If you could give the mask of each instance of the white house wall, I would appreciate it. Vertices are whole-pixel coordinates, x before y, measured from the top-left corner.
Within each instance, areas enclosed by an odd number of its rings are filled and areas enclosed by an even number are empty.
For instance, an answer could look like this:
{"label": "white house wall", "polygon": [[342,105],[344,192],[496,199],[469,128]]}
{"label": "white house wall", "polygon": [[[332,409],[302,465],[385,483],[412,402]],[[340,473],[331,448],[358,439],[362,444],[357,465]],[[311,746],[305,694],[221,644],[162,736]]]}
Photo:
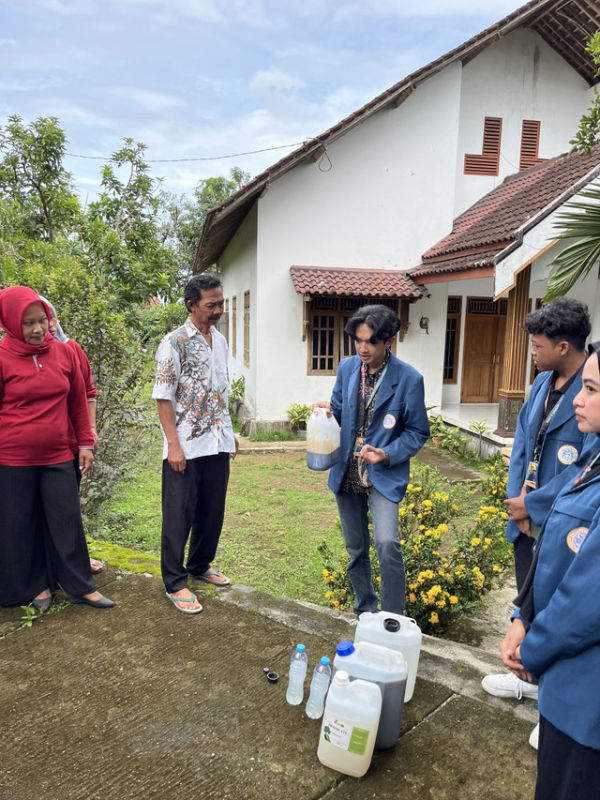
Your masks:
{"label": "white house wall", "polygon": [[[300,166],[275,182],[259,201],[258,222],[257,272],[260,289],[256,319],[257,335],[260,342],[256,403],[258,420],[285,420],[285,411],[291,402],[308,402],[329,397],[334,378],[307,375],[307,341],[301,341],[302,297],[296,294],[288,271],[291,265],[388,268],[408,268],[418,262],[423,251],[451,227],[454,189],[454,158],[457,130],[456,111],[460,87],[460,67],[454,64],[422,85],[399,108],[382,112],[353,130],[328,148],[328,159]],[[420,300],[411,311],[411,316],[425,314]],[[439,119],[448,121],[440,136]]]}
{"label": "white house wall", "polygon": [[[524,119],[540,121],[539,157],[545,158],[553,157],[569,150],[569,140],[573,138],[581,115],[587,109],[592,97],[588,84],[537,34],[530,30],[518,29],[483,52],[463,68],[460,104],[460,122],[456,166],[456,193],[455,216],[457,216],[502,182],[506,176],[518,172],[522,125]],[[481,154],[485,116],[502,118],[501,149],[499,176],[464,175],[464,154]]]}
{"label": "white house wall", "polygon": [[[257,283],[256,278],[256,262],[257,210],[255,205],[238,229],[219,263],[224,287],[224,295],[229,301],[229,370],[231,379],[243,376],[245,380],[245,401],[249,411],[253,416],[255,412],[256,384],[257,380],[255,367],[257,356],[255,331]],[[250,291],[251,310],[250,325],[250,368],[244,366],[244,295],[245,291]],[[237,304],[236,319],[236,357],[232,356],[233,323],[232,299],[235,295]]]}

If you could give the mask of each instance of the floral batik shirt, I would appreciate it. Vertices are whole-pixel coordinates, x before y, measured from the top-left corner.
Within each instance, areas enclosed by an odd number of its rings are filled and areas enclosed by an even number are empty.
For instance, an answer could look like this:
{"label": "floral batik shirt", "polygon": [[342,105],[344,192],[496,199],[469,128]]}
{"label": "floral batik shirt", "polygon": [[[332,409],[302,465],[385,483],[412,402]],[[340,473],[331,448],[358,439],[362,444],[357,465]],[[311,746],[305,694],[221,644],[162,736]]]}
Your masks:
{"label": "floral batik shirt", "polygon": [[[184,324],[163,338],[156,353],[156,375],[152,398],[156,400],[170,400],[173,406],[179,442],[187,459],[213,455],[222,452],[235,453],[235,443],[228,407],[229,385],[227,365],[227,341],[215,328],[211,326],[212,348],[208,344],[202,334],[188,318]],[[167,441],[163,431],[163,459],[167,458],[168,448]]]}

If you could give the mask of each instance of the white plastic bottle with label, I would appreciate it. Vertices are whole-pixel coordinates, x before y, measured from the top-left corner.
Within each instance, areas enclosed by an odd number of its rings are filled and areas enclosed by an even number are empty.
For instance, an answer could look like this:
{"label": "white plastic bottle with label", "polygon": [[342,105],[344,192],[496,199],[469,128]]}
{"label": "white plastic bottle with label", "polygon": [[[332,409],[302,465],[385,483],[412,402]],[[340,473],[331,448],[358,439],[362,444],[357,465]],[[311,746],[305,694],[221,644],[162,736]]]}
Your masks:
{"label": "white plastic bottle with label", "polygon": [[304,695],[304,683],[307,670],[308,658],[304,644],[298,644],[291,656],[289,673],[288,686],[286,694],[286,700],[291,705],[301,705]]}
{"label": "white plastic bottle with label", "polygon": [[319,761],[326,766],[353,777],[361,777],[368,771],[371,762],[381,710],[381,692],[377,684],[358,679],[351,682],[347,673],[339,669],[335,674],[328,693],[324,711],[317,753]]}
{"label": "white plastic bottle with label", "polygon": [[324,655],[320,660],[319,664],[315,667],[310,687],[310,692],[305,711],[307,716],[312,719],[319,719],[323,714],[325,699],[329,686],[331,675],[330,659]]}

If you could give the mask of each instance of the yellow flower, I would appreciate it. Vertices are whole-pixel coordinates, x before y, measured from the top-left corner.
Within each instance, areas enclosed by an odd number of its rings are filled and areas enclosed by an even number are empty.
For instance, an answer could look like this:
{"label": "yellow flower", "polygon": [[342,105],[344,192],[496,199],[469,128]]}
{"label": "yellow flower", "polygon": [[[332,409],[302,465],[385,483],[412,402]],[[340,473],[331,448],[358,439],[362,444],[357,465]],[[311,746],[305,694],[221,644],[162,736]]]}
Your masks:
{"label": "yellow flower", "polygon": [[492,543],[492,539],[487,537],[485,538],[484,539],[484,543],[489,546]]}
{"label": "yellow flower", "polygon": [[474,547],[478,546],[481,542],[480,538],[477,537],[473,537],[471,541],[471,546]]}
{"label": "yellow flower", "polygon": [[411,510],[413,510],[415,506],[415,504],[413,503],[409,503],[408,505],[408,509]]}
{"label": "yellow flower", "polygon": [[328,577],[330,574],[329,570],[327,569],[323,569],[322,574],[324,577]]}
{"label": "yellow flower", "polygon": [[[425,525],[421,524],[419,526],[419,530],[425,530]],[[421,516],[422,515],[419,515],[419,519]]]}
{"label": "yellow flower", "polygon": [[400,540],[401,547],[402,545],[403,547],[406,543],[407,542],[404,539]]}
{"label": "yellow flower", "polygon": [[507,520],[508,518],[508,514],[505,512],[501,512],[500,515],[503,520]]}
{"label": "yellow flower", "polygon": [[497,565],[493,565],[493,572],[500,573],[498,572],[502,572],[502,571],[501,567]]}
{"label": "yellow flower", "polygon": [[442,608],[445,607],[446,603],[445,600],[442,599],[435,602],[436,607]]}
{"label": "yellow flower", "polygon": [[441,533],[447,533],[448,531],[448,527],[446,524],[442,523],[437,526],[437,530]]}
{"label": "yellow flower", "polygon": [[454,605],[458,603],[458,597],[453,595],[452,594],[449,598],[449,603],[452,605]]}
{"label": "yellow flower", "polygon": [[458,506],[456,504],[452,504],[451,507],[453,511],[458,511]]}
{"label": "yellow flower", "polygon": [[422,504],[425,508],[429,508],[432,507],[433,504],[431,500],[427,499],[425,499]]}
{"label": "yellow flower", "polygon": [[410,592],[408,596],[408,598],[411,603],[415,603],[417,600],[417,599],[416,595],[412,592]]}
{"label": "yellow flower", "polygon": [[436,612],[432,612],[428,620],[430,624],[436,624],[439,622],[439,618],[437,613]]}
{"label": "yellow flower", "polygon": [[379,576],[376,577],[376,582],[379,583],[381,583],[381,577]]}
{"label": "yellow flower", "polygon": [[329,599],[332,595],[332,591],[330,590],[328,590],[325,594],[325,598]]}

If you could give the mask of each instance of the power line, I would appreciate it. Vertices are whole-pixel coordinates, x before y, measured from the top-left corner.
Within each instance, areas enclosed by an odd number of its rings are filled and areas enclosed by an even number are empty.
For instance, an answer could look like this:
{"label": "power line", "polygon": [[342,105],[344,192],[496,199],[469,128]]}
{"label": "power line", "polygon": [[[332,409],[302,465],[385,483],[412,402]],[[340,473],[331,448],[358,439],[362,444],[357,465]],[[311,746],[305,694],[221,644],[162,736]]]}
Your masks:
{"label": "power line", "polygon": [[[171,163],[188,162],[211,161],[244,156],[282,149],[286,149],[303,145],[306,142],[298,142],[289,144],[250,151],[243,152],[218,156],[186,158],[162,159],[143,159],[148,163]],[[90,160],[99,160],[106,161],[112,157],[98,156],[93,156],[66,152],[66,156]]]}

